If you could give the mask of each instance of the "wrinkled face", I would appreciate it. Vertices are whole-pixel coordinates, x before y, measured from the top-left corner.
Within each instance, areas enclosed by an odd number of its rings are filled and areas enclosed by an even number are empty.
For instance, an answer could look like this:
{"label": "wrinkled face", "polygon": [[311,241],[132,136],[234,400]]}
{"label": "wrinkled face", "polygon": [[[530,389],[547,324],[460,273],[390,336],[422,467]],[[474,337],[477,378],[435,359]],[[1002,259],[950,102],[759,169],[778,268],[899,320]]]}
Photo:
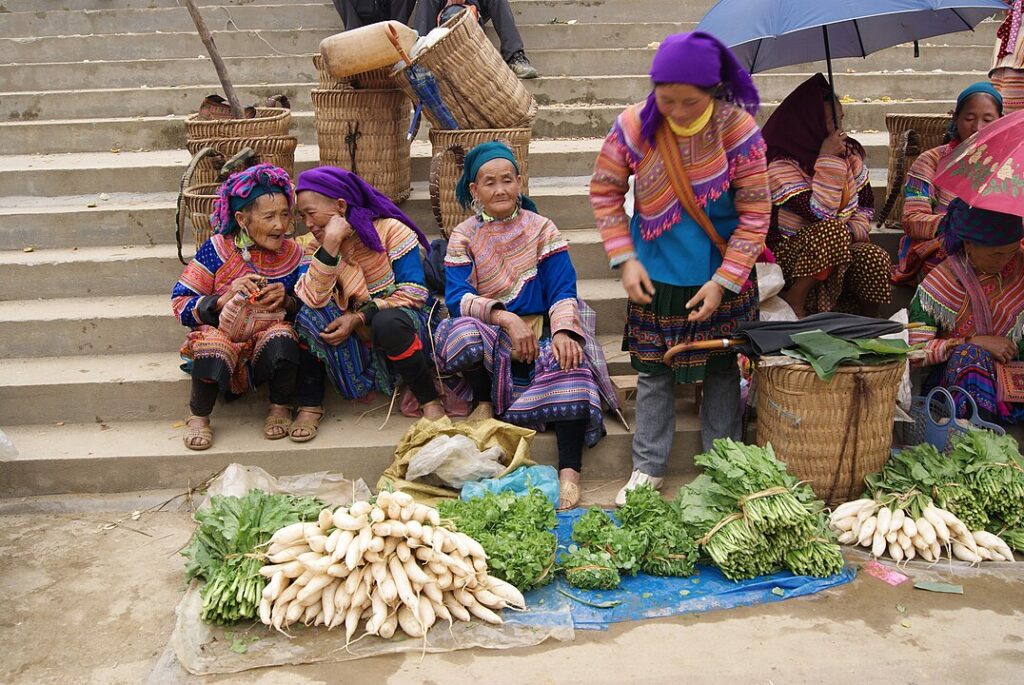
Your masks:
{"label": "wrinkled face", "polygon": [[495,159],[486,163],[480,168],[475,182],[470,184],[470,191],[474,198],[483,205],[484,211],[490,216],[500,219],[506,218],[512,214],[516,209],[522,186],[522,180],[515,167],[511,162],[505,159]]}
{"label": "wrinkled face", "polygon": [[334,200],[322,194],[307,190],[298,193],[296,203],[296,211],[300,219],[313,235],[318,242],[323,243],[324,230],[331,218],[338,215],[345,216],[347,205],[344,200]]}
{"label": "wrinkled face", "polygon": [[[830,103],[827,99],[823,104],[825,113],[826,129],[830,136],[837,129],[836,123],[838,120],[838,129],[843,130],[844,111],[841,103],[836,97]],[[835,108],[835,118],[833,115],[833,103]]]}
{"label": "wrinkled face", "polygon": [[243,209],[235,213],[235,218],[239,225],[246,228],[248,233],[257,246],[273,252],[280,250],[286,237],[290,233],[292,225],[292,212],[285,195],[281,193],[273,193],[260,196],[252,203]]}
{"label": "wrinkled face", "polygon": [[1021,243],[1015,242],[1005,246],[987,247],[967,242],[964,246],[969,260],[977,270],[984,274],[999,274],[1008,266],[1010,262],[1021,250]]}
{"label": "wrinkled face", "polygon": [[956,125],[960,140],[965,140],[999,118],[999,112],[997,103],[993,98],[983,93],[978,93],[967,99],[956,119]]}
{"label": "wrinkled face", "polygon": [[656,106],[661,114],[679,127],[687,127],[693,125],[707,109],[713,98],[711,94],[695,86],[687,84],[659,84],[654,88]]}

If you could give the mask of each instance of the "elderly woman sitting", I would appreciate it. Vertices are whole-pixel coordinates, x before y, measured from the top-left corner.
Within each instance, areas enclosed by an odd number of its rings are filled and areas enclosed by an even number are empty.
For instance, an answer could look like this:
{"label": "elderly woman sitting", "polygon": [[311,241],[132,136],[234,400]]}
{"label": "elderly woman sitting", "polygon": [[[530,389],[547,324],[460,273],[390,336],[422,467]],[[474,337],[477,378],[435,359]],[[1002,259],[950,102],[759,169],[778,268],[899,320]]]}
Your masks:
{"label": "elderly woman sitting", "polygon": [[312,234],[305,242],[313,260],[295,288],[303,307],[296,320],[297,331],[309,350],[303,350],[298,381],[298,414],[290,438],[301,443],[315,437],[321,416],[326,371],[340,394],[350,399],[362,399],[375,389],[390,395],[394,386],[393,369],[410,388],[421,406],[425,418],[435,420],[445,415],[423,345],[429,347],[428,312],[423,308],[428,296],[419,249],[428,245],[426,237],[407,216],[384,195],[351,172],[336,167],[321,167],[301,173],[297,183],[297,212]]}
{"label": "elderly woman sitting", "polygon": [[187,448],[204,451],[213,444],[209,418],[220,390],[231,400],[253,387],[269,382],[270,409],[263,431],[267,440],[284,438],[291,424],[290,400],[295,386],[299,349],[296,333],[287,319],[298,311],[299,302],[292,296],[303,255],[301,247],[288,237],[292,221],[292,191],[290,178],[284,170],[266,163],[232,175],[220,188],[211,222],[216,233],[201,246],[172,290],[172,309],[179,322],[191,329],[181,353],[192,373],[190,411],[184,441]]}
{"label": "elderly woman sitting", "polygon": [[924,363],[935,367],[925,383],[925,392],[936,386],[964,388],[975,400],[984,418],[1009,423],[1024,421],[1024,399],[1019,390],[1021,372],[1006,364],[1024,359],[1024,261],[1020,242],[1024,234],[1021,217],[970,207],[958,198],[950,203],[941,228],[949,257],[929,273],[919,286],[910,307],[910,320],[924,325],[910,332],[910,343],[925,343],[926,358]]}
{"label": "elderly woman sitting", "polygon": [[535,203],[521,194],[522,181],[514,153],[501,142],[479,144],[467,154],[456,194],[464,207],[472,206],[476,215],[457,226],[450,237],[445,261],[446,303],[452,317],[440,323],[436,336],[438,360],[444,373],[461,373],[477,405],[470,419],[496,417],[509,423],[534,427],[552,426],[557,438],[561,488],[560,508],[573,508],[580,498],[578,485],[584,443],[591,447],[605,434],[601,398],[614,396],[601,350],[594,340],[594,312],[577,298],[576,275],[565,240],[550,220],[536,213]]}

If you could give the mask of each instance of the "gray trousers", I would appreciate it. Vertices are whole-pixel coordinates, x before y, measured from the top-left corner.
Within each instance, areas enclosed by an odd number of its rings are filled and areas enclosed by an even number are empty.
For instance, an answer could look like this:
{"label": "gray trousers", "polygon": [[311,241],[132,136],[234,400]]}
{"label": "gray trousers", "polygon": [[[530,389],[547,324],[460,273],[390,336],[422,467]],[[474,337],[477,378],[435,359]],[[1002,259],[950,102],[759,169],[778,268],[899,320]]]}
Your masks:
{"label": "gray trousers", "polygon": [[[633,469],[655,477],[664,477],[674,441],[676,417],[673,373],[655,375],[640,373],[638,380],[636,403],[636,426],[632,446]],[[705,451],[709,451],[716,438],[730,437],[736,440],[742,439],[742,414],[740,410],[740,376],[735,354],[724,353],[711,356],[705,370],[700,418],[702,446]]]}
{"label": "gray trousers", "polygon": [[[480,17],[483,24],[490,20],[499,38],[501,55],[506,62],[517,52],[524,50],[524,44],[516,24],[509,0],[474,0],[480,11]],[[437,17],[446,4],[446,0],[418,0],[411,23],[412,28],[416,29],[420,35],[425,35],[437,26]]]}

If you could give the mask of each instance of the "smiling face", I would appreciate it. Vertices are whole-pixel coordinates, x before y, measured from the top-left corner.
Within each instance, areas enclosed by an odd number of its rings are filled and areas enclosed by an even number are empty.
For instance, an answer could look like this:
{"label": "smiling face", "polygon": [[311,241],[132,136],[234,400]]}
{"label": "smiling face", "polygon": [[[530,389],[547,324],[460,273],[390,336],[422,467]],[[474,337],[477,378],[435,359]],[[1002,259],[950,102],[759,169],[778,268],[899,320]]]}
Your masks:
{"label": "smiling face", "polygon": [[967,99],[956,118],[956,127],[960,140],[965,140],[999,118],[999,112],[997,102],[990,96],[983,93],[977,93]]}
{"label": "smiling face", "polygon": [[282,193],[271,193],[259,197],[245,208],[235,213],[235,218],[239,225],[245,228],[256,245],[264,249],[275,252],[281,249],[284,240],[291,229],[292,223],[292,211],[288,204],[287,197]]}
{"label": "smiling face", "polygon": [[338,215],[345,216],[347,209],[347,203],[343,200],[334,200],[318,192],[307,190],[298,193],[296,203],[296,210],[300,219],[319,243],[323,243],[324,230],[331,218]]}
{"label": "smiling face", "polygon": [[1017,242],[1002,246],[988,247],[966,242],[964,246],[969,261],[975,268],[983,274],[996,274],[1001,273],[1021,250],[1021,244]]}
{"label": "smiling face", "polygon": [[705,112],[714,97],[709,91],[688,84],[657,84],[654,89],[656,106],[661,114],[677,126],[685,128],[694,124]]}
{"label": "smiling face", "polygon": [[474,183],[470,183],[470,191],[474,198],[483,206],[484,210],[489,216],[499,219],[507,218],[516,210],[522,187],[522,180],[515,167],[508,159],[494,159],[481,166]]}

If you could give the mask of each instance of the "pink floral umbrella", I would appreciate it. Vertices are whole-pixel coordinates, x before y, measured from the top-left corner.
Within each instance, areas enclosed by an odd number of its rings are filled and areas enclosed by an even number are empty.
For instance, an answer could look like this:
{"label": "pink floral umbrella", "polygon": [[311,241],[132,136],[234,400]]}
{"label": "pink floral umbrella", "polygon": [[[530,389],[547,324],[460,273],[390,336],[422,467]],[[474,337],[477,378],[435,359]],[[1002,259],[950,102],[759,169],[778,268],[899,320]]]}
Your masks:
{"label": "pink floral umbrella", "polygon": [[957,148],[953,157],[934,179],[934,184],[959,197],[972,206],[1016,215],[1024,216],[1024,109],[999,119],[966,140]]}

